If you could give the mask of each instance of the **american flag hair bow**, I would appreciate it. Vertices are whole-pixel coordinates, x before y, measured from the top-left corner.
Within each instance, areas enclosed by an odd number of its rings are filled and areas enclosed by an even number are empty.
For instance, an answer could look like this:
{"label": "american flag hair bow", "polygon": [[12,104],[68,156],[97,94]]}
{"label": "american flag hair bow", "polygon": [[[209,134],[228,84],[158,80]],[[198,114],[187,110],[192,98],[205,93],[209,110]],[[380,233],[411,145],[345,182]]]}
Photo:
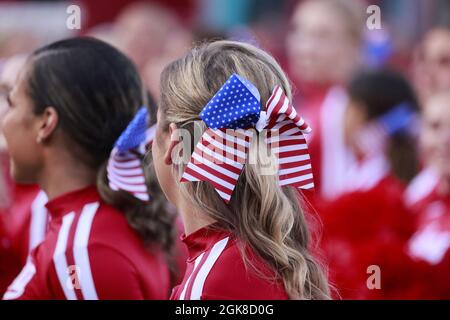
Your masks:
{"label": "american flag hair bow", "polygon": [[418,133],[413,130],[417,130],[418,126],[418,118],[413,106],[406,102],[404,102],[393,107],[392,109],[371,121],[365,126],[364,126],[356,136],[356,142],[359,149],[363,151],[366,156],[381,154],[383,153],[386,146],[387,138],[400,132],[410,135],[414,135]]}
{"label": "american flag hair bow", "polygon": [[145,180],[142,159],[154,138],[155,130],[155,126],[148,128],[148,113],[146,107],[141,107],[133,119],[126,128],[116,142],[108,160],[107,171],[107,175],[110,188],[114,190],[122,190],[131,194],[135,197],[143,201],[149,201],[149,196]]}
{"label": "american flag hair bow", "polygon": [[200,117],[208,127],[196,146],[181,178],[181,182],[192,181],[207,181],[212,185],[224,201],[228,204],[247,159],[248,151],[256,129],[258,132],[267,131],[265,141],[278,161],[278,174],[280,186],[290,185],[298,188],[309,189],[314,188],[310,157],[303,133],[308,133],[312,130],[298,114],[280,87],[276,85],[264,111],[260,101],[260,94],[253,84],[239,75],[233,74],[206,105],[200,113]]}

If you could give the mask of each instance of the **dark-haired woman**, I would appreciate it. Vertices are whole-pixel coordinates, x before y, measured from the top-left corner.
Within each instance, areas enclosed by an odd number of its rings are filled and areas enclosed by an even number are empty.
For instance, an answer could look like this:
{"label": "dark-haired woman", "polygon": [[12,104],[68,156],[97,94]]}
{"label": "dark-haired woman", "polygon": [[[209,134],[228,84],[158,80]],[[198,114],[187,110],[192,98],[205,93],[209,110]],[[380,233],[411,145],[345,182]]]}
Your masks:
{"label": "dark-haired woman", "polygon": [[37,183],[50,198],[46,206],[50,213],[51,219],[45,239],[31,254],[24,268],[6,292],[3,299],[166,299],[170,289],[170,275],[167,258],[172,243],[173,217],[165,211],[163,197],[156,184],[145,181],[142,166],[145,151],[141,148],[146,142],[146,133],[136,134],[133,130],[145,130],[149,121],[146,117],[145,102],[141,81],[132,63],[116,49],[100,41],[87,38],[74,38],[53,43],[35,51],[28,60],[8,98],[10,107],[2,123],[11,159],[11,172],[16,182]]}
{"label": "dark-haired woman", "polygon": [[414,92],[406,80],[401,75],[389,70],[362,72],[349,83],[348,90],[350,100],[346,111],[344,124],[346,143],[356,159],[355,163],[347,173],[345,193],[328,203],[321,203],[319,208],[324,225],[324,248],[328,256],[331,270],[331,275],[340,293],[340,297],[348,299],[367,299],[414,298],[418,292],[409,278],[417,271],[405,251],[406,244],[414,229],[414,220],[404,206],[403,195],[405,184],[414,176],[417,166],[414,135],[416,114],[418,108]]}

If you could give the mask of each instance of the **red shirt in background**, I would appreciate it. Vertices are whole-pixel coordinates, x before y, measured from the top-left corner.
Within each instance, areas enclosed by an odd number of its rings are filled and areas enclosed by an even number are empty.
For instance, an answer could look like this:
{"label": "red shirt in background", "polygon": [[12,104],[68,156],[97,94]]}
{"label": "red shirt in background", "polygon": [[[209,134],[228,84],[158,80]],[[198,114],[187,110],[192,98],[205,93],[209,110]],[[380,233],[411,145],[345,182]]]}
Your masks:
{"label": "red shirt in background", "polygon": [[341,192],[345,182],[344,176],[349,166],[353,164],[353,159],[344,142],[344,136],[343,119],[348,99],[346,92],[342,87],[329,85],[317,86],[300,84],[298,91],[294,99],[294,104],[298,113],[302,116],[312,129],[310,134],[305,135],[308,145],[308,150],[311,157],[315,188],[315,198],[319,199],[331,199],[337,196]]}
{"label": "red shirt in background", "polygon": [[[407,252],[407,244],[414,231],[415,225],[414,218],[406,208],[403,201],[404,186],[394,176],[387,174],[375,185],[367,190],[360,189],[343,194],[331,202],[323,203],[319,208],[323,221],[323,231],[322,247],[328,259],[331,281],[337,289],[338,294],[335,298],[352,299],[415,299],[420,297],[423,289],[423,281],[413,281],[422,270],[409,256]],[[373,273],[370,266],[377,266],[380,271],[380,288],[374,288],[367,285],[367,280]]]}
{"label": "red shirt in background", "polygon": [[186,23],[189,23],[192,18],[196,4],[196,0],[117,0],[98,0],[94,1],[86,0],[81,0],[80,2],[83,8],[87,13],[85,18],[84,27],[87,30],[101,23],[113,22],[123,9],[132,3],[142,2],[155,3],[174,11],[181,20]]}
{"label": "red shirt in background", "polygon": [[[419,277],[426,280],[426,285],[420,298],[425,299],[450,299],[450,194],[444,195],[438,193],[438,187],[435,187],[433,191],[419,202],[414,205],[413,209],[417,219],[417,227],[416,231],[410,240],[408,246],[410,256],[418,263],[423,264],[423,273]],[[413,280],[418,281],[418,279]]]}

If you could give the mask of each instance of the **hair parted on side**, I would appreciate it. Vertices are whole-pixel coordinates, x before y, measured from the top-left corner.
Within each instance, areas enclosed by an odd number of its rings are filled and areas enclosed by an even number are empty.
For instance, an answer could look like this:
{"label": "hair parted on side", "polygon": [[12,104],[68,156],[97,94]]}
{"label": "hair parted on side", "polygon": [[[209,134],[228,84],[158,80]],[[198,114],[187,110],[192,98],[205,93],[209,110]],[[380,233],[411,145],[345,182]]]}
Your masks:
{"label": "hair parted on side", "polygon": [[[262,165],[267,166],[267,160],[262,161],[262,154],[266,157],[269,152],[266,147],[262,147],[252,142],[248,158],[256,159],[256,163],[247,161],[233,194],[230,202],[226,205],[210,184],[205,182],[192,182],[179,184],[183,195],[202,211],[217,222],[216,226],[233,233],[247,246],[253,249],[276,273],[277,277],[283,281],[285,288],[291,299],[329,299],[329,289],[327,279],[322,270],[309,251],[310,237],[303,210],[300,205],[298,191],[291,187],[279,187],[277,175],[262,175]],[[282,69],[272,56],[252,45],[233,41],[217,41],[199,45],[191,50],[187,55],[173,62],[166,67],[161,76],[160,119],[159,128],[167,132],[170,122],[187,130],[194,136],[194,122],[199,121],[199,113],[231,74],[235,73],[251,81],[259,91],[263,106],[277,84],[281,87],[288,98],[292,98],[290,84]],[[186,164],[172,166],[180,178]],[[244,260],[249,263],[245,256],[246,248],[241,248]],[[270,161],[275,164],[276,158],[270,154]]]}

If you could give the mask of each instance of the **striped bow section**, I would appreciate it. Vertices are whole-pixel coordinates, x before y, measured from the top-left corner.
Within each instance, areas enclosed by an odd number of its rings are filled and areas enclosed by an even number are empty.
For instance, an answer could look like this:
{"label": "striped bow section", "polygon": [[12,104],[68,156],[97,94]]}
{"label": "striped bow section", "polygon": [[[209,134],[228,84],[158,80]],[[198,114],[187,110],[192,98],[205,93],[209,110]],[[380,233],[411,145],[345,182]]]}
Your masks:
{"label": "striped bow section", "polygon": [[281,186],[291,185],[297,188],[306,189],[311,189],[314,187],[311,161],[306,142],[303,133],[310,133],[311,129],[301,116],[300,117],[280,87],[276,86],[266,106],[268,121],[266,128],[268,130],[266,141],[278,161],[278,168],[279,182]]}
{"label": "striped bow section", "polygon": [[147,128],[147,112],[145,108],[141,109],[115,144],[110,156],[107,167],[107,175],[110,188],[114,190],[122,190],[128,192],[138,199],[145,201],[149,201],[150,199],[145,180],[144,170],[142,160],[145,154],[152,142],[154,138],[156,127]]}
{"label": "striped bow section", "polygon": [[147,188],[145,184],[145,179],[141,162],[136,155],[131,152],[119,152],[114,150],[107,167],[107,173],[110,187],[114,190],[123,190],[128,192],[137,198],[144,201],[148,201],[149,197],[147,193]]}
{"label": "striped bow section", "polygon": [[202,136],[195,148],[190,161],[186,167],[182,176],[181,182],[194,181],[207,181],[212,185],[224,201],[228,203],[234,190],[247,158],[248,151],[253,134],[253,130],[211,129],[207,129]]}

